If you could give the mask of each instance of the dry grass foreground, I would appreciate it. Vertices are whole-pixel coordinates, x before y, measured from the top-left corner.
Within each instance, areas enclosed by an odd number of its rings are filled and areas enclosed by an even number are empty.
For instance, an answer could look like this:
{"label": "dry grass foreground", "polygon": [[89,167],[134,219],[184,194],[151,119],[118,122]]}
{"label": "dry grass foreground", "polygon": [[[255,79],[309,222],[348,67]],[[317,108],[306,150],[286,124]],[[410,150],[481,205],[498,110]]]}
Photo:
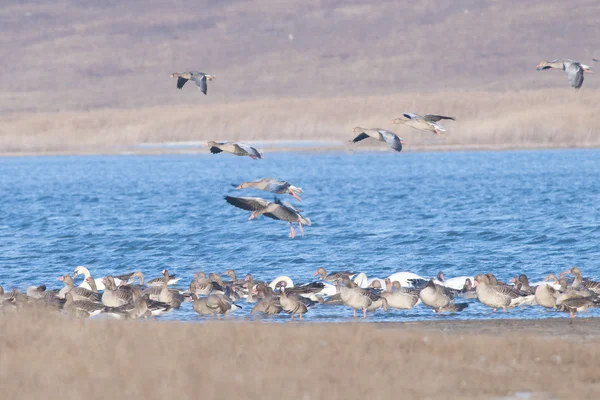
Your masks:
{"label": "dry grass foreground", "polygon": [[[184,106],[125,110],[100,110],[85,112],[76,111],[53,113],[16,114],[0,119],[0,152],[5,154],[75,152],[126,152],[143,143],[216,140],[266,141],[277,140],[335,140],[348,148],[357,149],[368,147],[387,148],[384,144],[367,139],[359,144],[347,144],[354,136],[352,126],[377,127],[393,130],[409,142],[404,151],[506,148],[600,147],[600,137],[596,122],[598,91],[588,90],[577,91],[565,88],[530,91],[493,92],[473,91],[362,97],[346,97],[322,99],[286,99],[251,101],[234,104],[207,105],[200,108],[195,103]],[[444,121],[448,137],[442,140],[431,133],[391,124],[391,120],[408,111],[420,113],[433,112],[457,117],[456,121]]]}
{"label": "dry grass foreground", "polygon": [[[536,335],[534,324],[524,333],[514,333],[515,321],[508,330],[501,321],[471,321],[471,330],[442,333],[443,323],[435,331],[421,329],[413,324],[374,325],[361,323],[329,324],[286,324],[218,322],[190,323],[123,322],[108,320],[77,321],[31,312],[1,314],[2,336],[0,343],[0,380],[4,398],[92,399],[109,398],[237,399],[242,398],[348,399],[365,398],[514,398],[516,393],[534,393],[530,398],[587,398],[600,392],[597,364],[600,349],[597,335],[584,343],[578,334],[570,339]],[[582,332],[597,332],[599,323],[593,319],[572,321],[562,320],[536,321],[559,332],[568,332],[574,324]],[[477,327],[489,325],[498,327],[495,335],[477,334]]]}

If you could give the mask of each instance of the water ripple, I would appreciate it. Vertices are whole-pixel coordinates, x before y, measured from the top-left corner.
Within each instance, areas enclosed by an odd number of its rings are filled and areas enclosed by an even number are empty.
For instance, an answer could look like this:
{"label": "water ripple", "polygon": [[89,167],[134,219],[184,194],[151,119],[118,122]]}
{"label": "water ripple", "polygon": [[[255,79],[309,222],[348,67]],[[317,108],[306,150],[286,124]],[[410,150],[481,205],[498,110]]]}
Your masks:
{"label": "water ripple", "polygon": [[[84,264],[97,275],[140,270],[152,278],[166,267],[181,275],[188,276],[200,270],[222,272],[229,267],[263,280],[285,273],[300,282],[310,281],[316,267],[351,268],[380,278],[405,269],[429,277],[444,269],[447,276],[492,272],[505,281],[518,272],[527,272],[532,282],[576,264],[589,276],[600,278],[600,179],[600,151],[593,150],[394,154],[268,154],[265,160],[256,162],[242,157],[174,156],[0,158],[0,189],[4,201],[0,211],[0,283],[8,287],[44,282],[59,288],[58,276]],[[269,176],[285,179],[306,190],[301,207],[314,222],[303,239],[289,240],[286,224],[264,218],[247,222],[248,213],[225,204],[222,198],[225,194],[274,197],[262,191],[235,191],[229,184]],[[433,317],[430,310],[420,307],[405,312],[377,313],[373,320],[417,320]],[[335,322],[352,314],[347,308],[316,307],[307,320]],[[504,317],[471,300],[467,312],[444,317],[460,319]],[[546,318],[559,316],[533,307],[510,311],[508,318]],[[187,303],[179,313],[173,313],[165,318],[199,320]],[[250,307],[244,307],[239,316],[246,316]],[[284,321],[285,315],[273,320]]]}

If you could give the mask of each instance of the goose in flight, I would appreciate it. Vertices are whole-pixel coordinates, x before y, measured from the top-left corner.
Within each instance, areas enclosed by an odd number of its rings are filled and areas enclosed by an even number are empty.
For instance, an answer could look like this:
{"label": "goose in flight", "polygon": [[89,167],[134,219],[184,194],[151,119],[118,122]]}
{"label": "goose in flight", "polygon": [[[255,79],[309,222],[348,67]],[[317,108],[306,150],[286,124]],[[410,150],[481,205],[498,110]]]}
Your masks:
{"label": "goose in flight", "polygon": [[298,200],[302,202],[302,199],[297,195],[303,193],[302,189],[294,186],[287,182],[274,178],[263,178],[258,180],[252,181],[244,182],[237,186],[235,184],[236,190],[248,188],[253,188],[270,192],[276,194],[288,194]]}
{"label": "goose in flight", "polygon": [[360,134],[354,138],[351,142],[356,143],[370,137],[379,141],[386,142],[388,146],[395,150],[399,152],[402,150],[402,145],[407,143],[403,139],[399,137],[394,133],[383,129],[375,128],[367,128],[355,127],[352,132],[360,132]]}
{"label": "goose in flight", "polygon": [[185,84],[188,80],[192,80],[202,92],[206,95],[207,93],[207,80],[212,80],[216,79],[216,76],[206,74],[201,72],[195,71],[188,71],[190,72],[176,73],[172,73],[170,78],[177,78],[177,88],[182,89]]}
{"label": "goose in flight", "polygon": [[254,159],[263,159],[263,155],[261,151],[247,144],[242,143],[238,142],[224,142],[208,141],[205,145],[205,147],[210,147],[209,151],[213,154],[217,154],[223,152],[228,152],[235,155],[240,156],[248,156]]}
{"label": "goose in flight", "polygon": [[455,118],[446,116],[429,114],[422,116],[412,113],[404,113],[403,116],[407,119],[398,118],[394,119],[391,123],[398,124],[403,124],[408,126],[419,130],[430,131],[439,136],[443,136],[442,132],[446,130],[439,124],[437,122],[444,119],[451,120],[455,121]]}
{"label": "goose in flight", "polygon": [[538,71],[554,68],[564,70],[571,87],[578,89],[582,86],[584,79],[584,71],[593,74],[592,67],[570,59],[558,59],[550,61],[543,61],[536,66]]}
{"label": "goose in flight", "polygon": [[294,222],[298,223],[299,229],[301,233],[302,237],[304,237],[303,225],[311,226],[310,219],[303,217],[297,209],[287,202],[282,202],[277,198],[272,202],[256,197],[241,197],[225,196],[225,200],[230,204],[234,206],[245,210],[252,211],[249,221],[262,215],[274,219],[289,222],[290,228],[290,238],[294,238],[296,233],[293,227]]}

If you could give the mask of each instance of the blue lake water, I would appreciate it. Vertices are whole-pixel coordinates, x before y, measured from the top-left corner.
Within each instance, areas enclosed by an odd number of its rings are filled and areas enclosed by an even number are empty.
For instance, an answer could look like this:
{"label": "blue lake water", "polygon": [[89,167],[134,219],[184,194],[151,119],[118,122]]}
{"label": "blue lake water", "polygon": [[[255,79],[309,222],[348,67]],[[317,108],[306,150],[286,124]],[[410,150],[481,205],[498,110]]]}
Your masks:
{"label": "blue lake water", "polygon": [[[250,271],[257,280],[288,274],[295,282],[310,282],[317,267],[324,266],[329,270],[348,269],[365,272],[369,277],[386,277],[397,271],[411,271],[429,278],[442,269],[447,277],[492,272],[504,281],[523,272],[534,282],[577,264],[587,277],[600,277],[600,150],[550,151],[349,154],[267,153],[262,161],[228,155],[32,157],[0,158],[0,283],[7,289],[46,282],[49,287],[61,287],[56,277],[73,271],[76,265],[86,265],[95,277],[141,270],[149,278],[158,276],[163,267],[185,278],[177,286],[186,288],[194,272],[221,272],[233,267],[241,278]],[[231,207],[222,199],[225,194],[274,198],[270,193],[252,190],[236,191],[230,185],[263,177],[278,177],[304,189],[302,209],[314,224],[306,229],[306,238],[289,239],[287,223],[264,218],[247,222],[248,212]],[[569,317],[560,313],[542,311],[537,307],[525,307],[494,315],[485,306],[472,301],[468,310],[441,318],[465,319]],[[369,321],[397,321],[439,318],[422,305],[408,311],[375,312]],[[352,315],[348,307],[315,307],[305,316],[311,321],[339,321]],[[186,302],[182,308],[161,318],[166,319],[200,320]],[[251,307],[242,302],[236,317],[245,318]],[[587,315],[600,315],[595,309]],[[287,320],[287,314],[274,319]]]}

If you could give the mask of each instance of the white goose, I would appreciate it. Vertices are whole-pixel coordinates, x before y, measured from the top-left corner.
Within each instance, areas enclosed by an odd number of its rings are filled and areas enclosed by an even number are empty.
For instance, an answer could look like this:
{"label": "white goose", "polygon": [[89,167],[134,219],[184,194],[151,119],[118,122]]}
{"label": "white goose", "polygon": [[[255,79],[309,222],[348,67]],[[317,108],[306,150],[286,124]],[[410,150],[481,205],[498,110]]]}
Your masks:
{"label": "white goose", "polygon": [[[365,273],[361,272],[361,273],[356,274],[352,279],[357,286],[361,288],[374,287],[380,288],[385,290],[386,288],[386,283],[384,279],[376,278],[367,278],[367,275]],[[374,286],[372,283],[376,281],[379,282],[379,286]]]}
{"label": "white goose", "polygon": [[404,271],[402,272],[398,272],[391,275],[387,278],[392,282],[397,281],[401,284],[402,287],[413,287],[413,285],[408,281],[414,279],[426,280],[426,279],[419,275],[415,274],[411,272]]}
{"label": "white goose", "polygon": [[[86,267],[82,266],[77,266],[74,270],[73,275],[73,279],[80,275],[84,275],[84,280],[78,286],[90,290],[92,289],[86,281],[87,278],[91,277],[90,271]],[[103,282],[105,278],[95,278],[94,280],[96,284],[97,290],[102,291],[100,290],[105,290],[105,286]],[[119,286],[122,282],[122,280],[116,277],[113,277],[116,285]]]}

